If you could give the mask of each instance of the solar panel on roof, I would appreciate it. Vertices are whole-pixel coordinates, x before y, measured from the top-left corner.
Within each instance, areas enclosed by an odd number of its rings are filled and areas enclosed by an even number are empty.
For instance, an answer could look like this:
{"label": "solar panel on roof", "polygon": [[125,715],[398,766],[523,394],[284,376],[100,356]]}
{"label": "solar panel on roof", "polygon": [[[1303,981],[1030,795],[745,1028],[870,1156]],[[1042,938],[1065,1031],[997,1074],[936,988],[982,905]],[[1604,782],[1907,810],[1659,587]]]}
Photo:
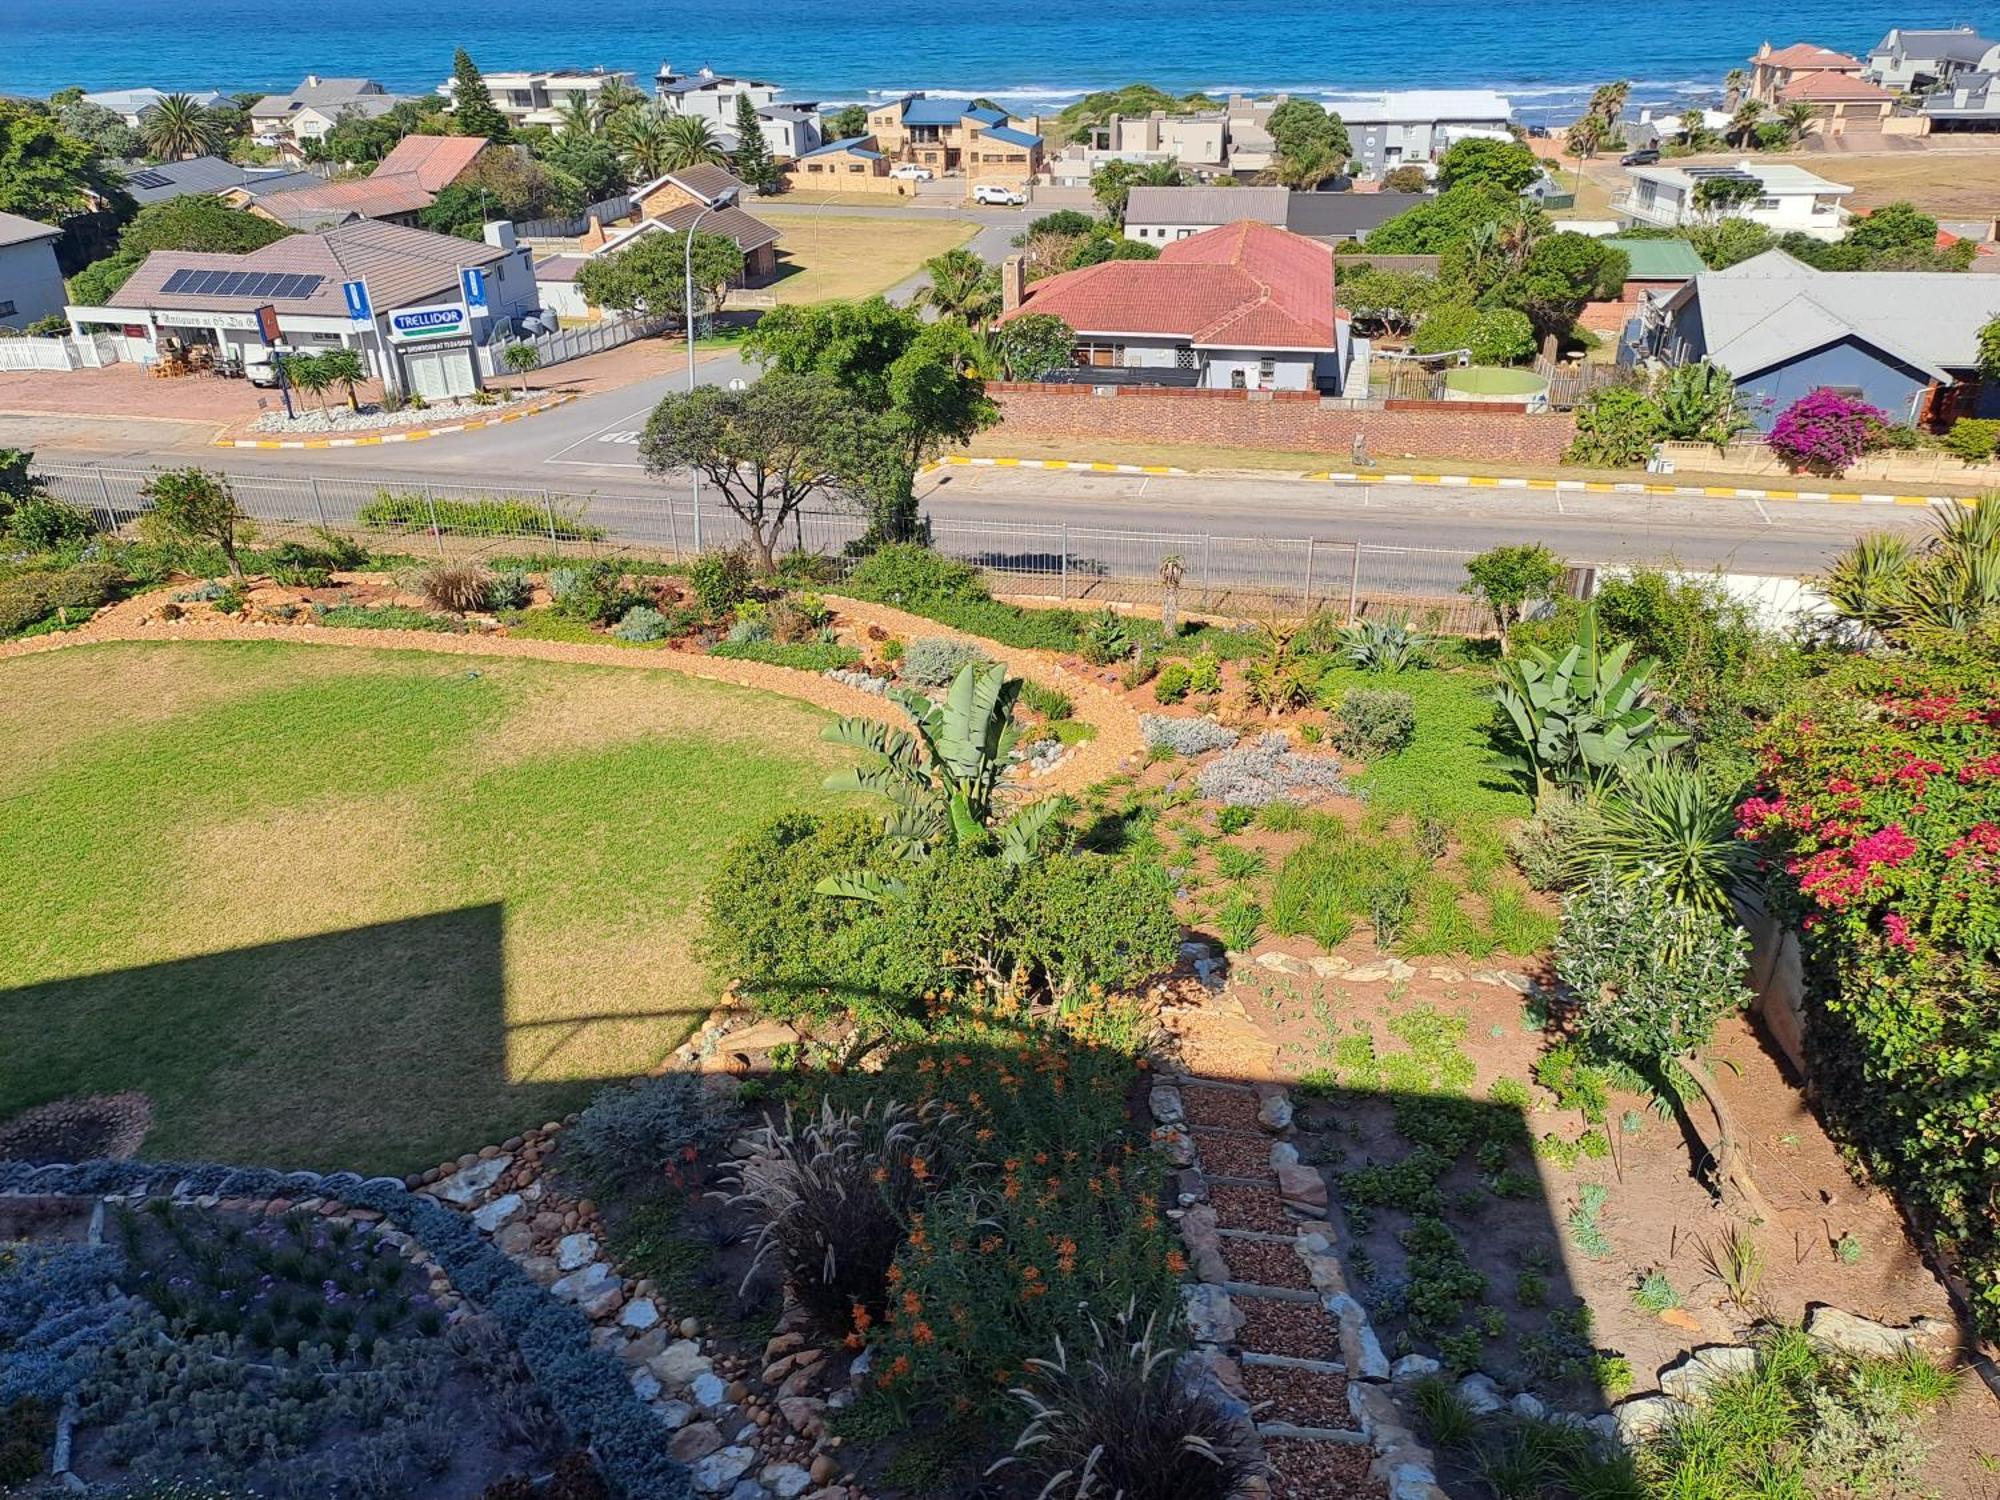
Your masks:
{"label": "solar panel on roof", "polygon": [[186,270],[178,270],[171,273],[164,285],[162,291],[168,293],[174,293],[183,290],[191,273]]}
{"label": "solar panel on roof", "polygon": [[160,172],[148,170],[133,174],[128,180],[131,185],[146,189],[151,189],[170,186],[173,180]]}

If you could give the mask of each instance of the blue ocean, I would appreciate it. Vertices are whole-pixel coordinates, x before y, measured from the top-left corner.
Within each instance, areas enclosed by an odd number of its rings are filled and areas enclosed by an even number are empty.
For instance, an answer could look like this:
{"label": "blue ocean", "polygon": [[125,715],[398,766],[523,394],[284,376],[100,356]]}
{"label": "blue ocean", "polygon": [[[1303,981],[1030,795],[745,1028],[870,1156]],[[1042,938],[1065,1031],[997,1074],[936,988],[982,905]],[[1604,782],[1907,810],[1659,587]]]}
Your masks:
{"label": "blue ocean", "polygon": [[663,63],[771,78],[797,99],[852,101],[895,88],[987,94],[1023,114],[1056,106],[1093,88],[1144,80],[1175,90],[1335,93],[1383,88],[1489,86],[1509,92],[1526,122],[1562,113],[1593,85],[1616,77],[1633,81],[1633,102],[1669,104],[1719,88],[1719,79],[1767,38],[1778,46],[1800,38],[1862,52],[1890,27],[1950,24],[1901,0],[1684,0],[1655,5],[1607,5],[1598,0],[1405,0],[1385,5],[1331,4],[1324,0],[1020,0],[980,7],[900,0],[848,6],[819,0],[602,0],[559,6],[540,0],[379,0],[358,5],[272,5],[269,0],[0,0],[0,91],[42,94],[62,87],[285,88],[307,73],[370,76],[399,91],[431,90],[448,72],[454,46],[468,45],[483,68],[605,65],[650,76]]}

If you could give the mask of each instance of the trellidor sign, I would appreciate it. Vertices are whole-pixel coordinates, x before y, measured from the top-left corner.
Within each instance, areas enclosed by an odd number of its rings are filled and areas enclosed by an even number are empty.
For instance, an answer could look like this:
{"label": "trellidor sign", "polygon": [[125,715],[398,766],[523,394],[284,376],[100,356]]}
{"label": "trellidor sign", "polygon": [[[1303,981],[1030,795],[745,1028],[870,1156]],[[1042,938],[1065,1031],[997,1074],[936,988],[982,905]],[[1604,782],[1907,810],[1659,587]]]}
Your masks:
{"label": "trellidor sign", "polygon": [[389,331],[392,341],[400,343],[425,342],[467,337],[469,330],[469,321],[465,307],[457,302],[401,309],[389,316]]}

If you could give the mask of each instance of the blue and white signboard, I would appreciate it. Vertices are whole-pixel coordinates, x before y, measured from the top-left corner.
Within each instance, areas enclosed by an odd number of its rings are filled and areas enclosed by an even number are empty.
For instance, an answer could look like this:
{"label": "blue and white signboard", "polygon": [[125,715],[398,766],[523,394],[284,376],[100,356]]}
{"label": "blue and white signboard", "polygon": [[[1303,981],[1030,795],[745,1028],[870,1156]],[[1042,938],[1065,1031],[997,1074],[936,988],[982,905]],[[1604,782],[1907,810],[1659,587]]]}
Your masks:
{"label": "blue and white signboard", "polygon": [[463,302],[470,316],[476,319],[482,319],[490,316],[487,297],[486,275],[482,268],[462,266],[459,270],[459,280]]}
{"label": "blue and white signboard", "polygon": [[342,288],[350,321],[356,323],[371,323],[373,318],[372,306],[365,282],[360,280],[344,281]]}
{"label": "blue and white signboard", "polygon": [[468,337],[471,323],[464,305],[453,302],[401,309],[389,315],[389,335],[392,341],[403,344],[440,341]]}

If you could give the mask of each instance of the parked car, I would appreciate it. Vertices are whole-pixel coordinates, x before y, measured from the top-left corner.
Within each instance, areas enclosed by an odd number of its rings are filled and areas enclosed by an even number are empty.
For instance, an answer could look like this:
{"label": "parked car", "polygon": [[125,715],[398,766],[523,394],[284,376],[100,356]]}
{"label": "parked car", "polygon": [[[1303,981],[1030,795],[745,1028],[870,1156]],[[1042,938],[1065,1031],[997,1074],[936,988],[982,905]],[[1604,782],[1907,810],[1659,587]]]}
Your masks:
{"label": "parked car", "polygon": [[1024,206],[1028,200],[1025,190],[1006,185],[994,183],[979,183],[973,188],[973,198],[976,203],[987,205],[1012,206]]}
{"label": "parked car", "polygon": [[1622,166],[1638,166],[1655,164],[1661,160],[1661,153],[1657,148],[1647,147],[1634,150],[1625,154],[1620,160]]}
{"label": "parked car", "polygon": [[916,164],[903,164],[892,168],[888,175],[893,178],[903,179],[918,182],[932,181],[935,175],[930,169]]}

